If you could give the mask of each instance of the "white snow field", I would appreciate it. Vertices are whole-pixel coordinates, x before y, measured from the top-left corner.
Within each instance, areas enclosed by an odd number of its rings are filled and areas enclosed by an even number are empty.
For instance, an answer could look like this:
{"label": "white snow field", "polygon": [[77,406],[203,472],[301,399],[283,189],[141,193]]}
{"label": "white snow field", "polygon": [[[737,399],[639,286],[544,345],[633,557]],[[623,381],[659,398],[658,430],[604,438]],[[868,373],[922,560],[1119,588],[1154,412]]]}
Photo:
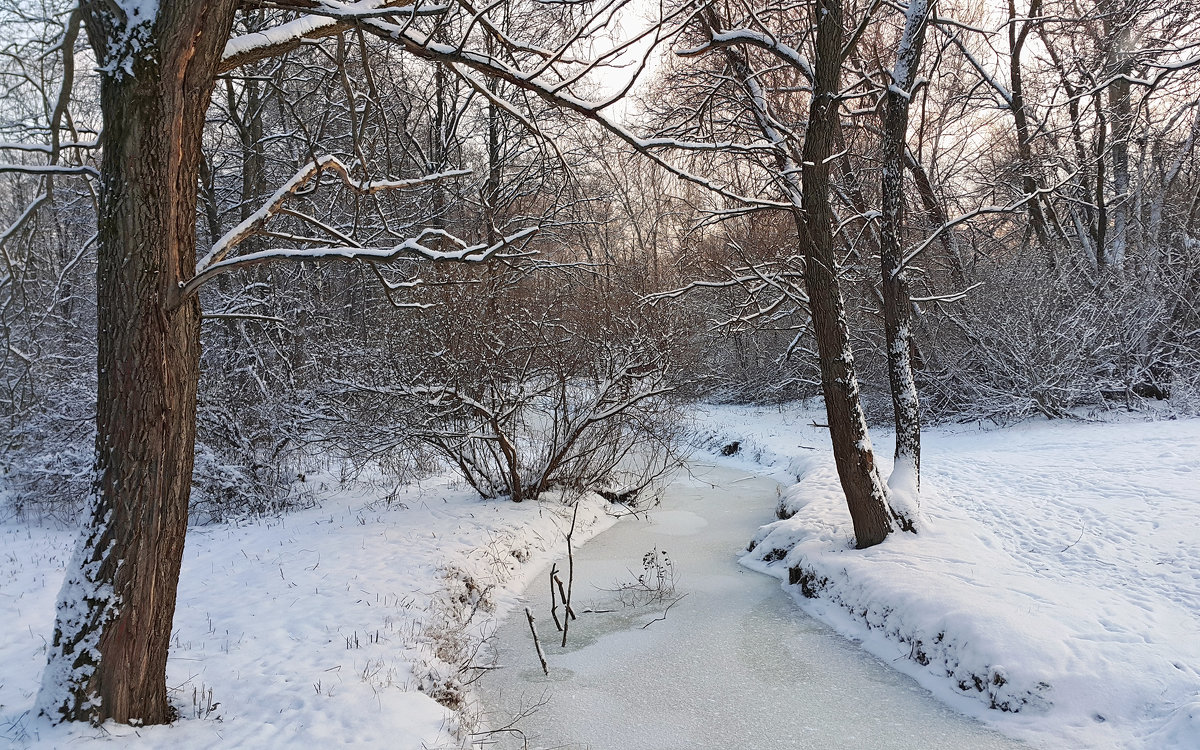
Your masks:
{"label": "white snow field", "polygon": [[[458,746],[455,716],[427,694],[461,689],[457,649],[474,649],[488,628],[495,595],[505,585],[518,588],[548,555],[561,553],[570,511],[559,503],[484,502],[468,491],[438,483],[390,493],[386,490],[342,490],[328,477],[321,507],[276,518],[191,528],[186,547],[167,682],[182,718],[173,725],[152,727],[51,725],[32,711],[53,627],[55,599],[75,540],[75,532],[5,523],[0,530],[0,747],[75,748],[324,748],[345,745],[402,750]],[[603,501],[594,496],[582,505],[575,538],[583,540],[610,524]]]}
{"label": "white snow field", "polygon": [[[763,526],[743,564],[781,578],[805,609],[925,686],[960,711],[982,718],[1005,733],[1048,748],[1199,748],[1200,736],[1200,420],[1105,423],[1035,421],[1006,429],[940,428],[927,432],[924,439],[920,534],[895,534],[877,548],[856,552],[825,431],[810,424],[817,412],[792,405],[781,409],[712,408],[704,417],[713,447],[740,439],[743,465],[766,466],[792,484],[781,500],[793,517]],[[890,467],[891,438],[878,441],[876,457],[885,469]]]}

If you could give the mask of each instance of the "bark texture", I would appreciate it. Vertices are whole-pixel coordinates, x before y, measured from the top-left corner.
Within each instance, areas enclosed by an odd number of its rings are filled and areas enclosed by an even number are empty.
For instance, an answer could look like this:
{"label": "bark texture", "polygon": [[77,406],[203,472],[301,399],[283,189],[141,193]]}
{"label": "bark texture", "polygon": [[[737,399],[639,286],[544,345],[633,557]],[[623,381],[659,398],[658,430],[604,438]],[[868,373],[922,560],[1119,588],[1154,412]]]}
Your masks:
{"label": "bark texture", "polygon": [[196,204],[201,135],[220,54],[229,35],[237,0],[212,0],[208,2],[166,2],[151,21],[124,18],[114,4],[83,3],[85,26],[104,69],[101,91],[103,122],[98,264],[98,381],[96,475],[91,521],[76,552],[59,600],[55,634],[39,700],[40,709],[54,719],[154,724],[170,721],[174,715],[167,699],[165,671],[185,535],[194,453],[196,396],[199,370],[199,309],[194,297],[180,303],[179,284],[194,274]]}
{"label": "bark texture", "polygon": [[814,330],[817,341],[824,398],[837,468],[853,523],[857,546],[862,549],[882,542],[893,528],[886,492],[877,470],[862,408],[837,270],[833,230],[833,217],[829,202],[831,162],[838,119],[838,93],[842,60],[843,14],[841,0],[816,0],[817,34],[814,87],[802,157],[803,192],[801,210],[794,214],[806,262],[805,279]]}
{"label": "bark texture", "polygon": [[889,379],[895,423],[895,461],[891,484],[895,490],[901,482],[911,491],[919,489],[921,435],[920,404],[915,382],[912,355],[912,307],[903,249],[904,209],[903,182],[910,102],[917,76],[929,10],[929,0],[911,0],[892,75],[892,83],[887,92],[882,154],[881,214],[880,247],[882,287]]}

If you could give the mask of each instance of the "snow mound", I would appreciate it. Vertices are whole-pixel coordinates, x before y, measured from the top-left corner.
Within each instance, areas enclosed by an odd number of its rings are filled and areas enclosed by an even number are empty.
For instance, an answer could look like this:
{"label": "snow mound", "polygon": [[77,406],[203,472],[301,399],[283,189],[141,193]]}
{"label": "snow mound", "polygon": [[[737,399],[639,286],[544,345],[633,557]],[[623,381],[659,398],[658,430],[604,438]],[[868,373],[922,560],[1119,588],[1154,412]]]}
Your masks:
{"label": "snow mound", "polygon": [[923,525],[920,534],[892,534],[884,544],[863,551],[853,549],[852,529],[830,453],[788,457],[784,445],[797,442],[797,434],[761,418],[758,423],[721,413],[730,440],[741,425],[777,467],[802,460],[806,471],[780,498],[780,520],[759,529],[743,564],[782,579],[804,607],[952,704],[1008,733],[1048,747],[1200,748],[1200,498],[1194,478],[1200,447],[1200,421],[1113,424],[1035,423],[998,431],[937,431],[927,434],[920,503]]}

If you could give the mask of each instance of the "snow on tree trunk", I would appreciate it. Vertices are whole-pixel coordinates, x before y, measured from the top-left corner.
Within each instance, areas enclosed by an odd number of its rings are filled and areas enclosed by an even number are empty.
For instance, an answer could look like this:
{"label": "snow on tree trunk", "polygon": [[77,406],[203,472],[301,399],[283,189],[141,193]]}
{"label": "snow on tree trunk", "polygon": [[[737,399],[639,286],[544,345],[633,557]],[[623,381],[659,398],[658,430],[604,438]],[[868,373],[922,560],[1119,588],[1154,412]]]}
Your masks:
{"label": "snow on tree trunk", "polygon": [[895,464],[888,486],[893,490],[893,509],[912,523],[916,508],[899,506],[914,503],[919,487],[921,428],[919,399],[913,374],[911,328],[912,308],[903,251],[904,207],[903,182],[910,101],[920,61],[929,10],[929,0],[910,0],[886,99],[886,113],[883,135],[881,237],[881,264],[889,378],[895,421]]}
{"label": "snow on tree trunk", "polygon": [[[1134,118],[1131,101],[1131,85],[1126,78],[1117,78],[1109,87],[1108,91],[1112,137],[1111,149],[1113,170],[1112,228],[1106,253],[1108,264],[1118,276],[1124,273],[1129,230],[1129,221],[1131,197],[1130,188],[1129,142]],[[1114,74],[1125,76],[1132,74],[1131,58],[1121,47],[1127,44],[1123,34],[1119,34],[1120,44],[1114,45],[1111,63]]]}
{"label": "snow on tree trunk", "polygon": [[218,60],[231,27],[236,0],[166,3],[160,12],[153,0],[124,0],[110,4],[84,4],[84,22],[101,62],[103,123],[97,283],[98,377],[96,476],[90,520],[58,598],[56,628],[37,705],[51,719],[153,724],[171,721],[165,674],[186,527],[193,461],[200,345],[199,310],[194,297],[181,302],[178,285],[194,274],[196,201],[201,136]]}
{"label": "snow on tree trunk", "polygon": [[805,281],[817,344],[828,423],[838,472],[853,522],[857,547],[866,548],[882,542],[893,529],[886,491],[878,473],[862,409],[842,295],[840,291],[832,227],[833,218],[829,202],[831,159],[838,113],[837,95],[841,71],[842,7],[840,0],[818,0],[814,90],[802,158],[803,193],[801,210],[793,212],[806,260]]}

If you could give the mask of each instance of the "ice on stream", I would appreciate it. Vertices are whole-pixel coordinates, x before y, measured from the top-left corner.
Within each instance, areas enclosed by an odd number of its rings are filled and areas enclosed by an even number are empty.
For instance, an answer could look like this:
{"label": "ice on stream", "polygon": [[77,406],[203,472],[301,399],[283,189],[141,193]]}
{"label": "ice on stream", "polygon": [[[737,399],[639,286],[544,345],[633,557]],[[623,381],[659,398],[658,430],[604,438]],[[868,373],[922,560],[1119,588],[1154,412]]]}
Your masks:
{"label": "ice on stream", "polygon": [[[479,736],[482,741],[506,748],[581,748],[612,750],[859,748],[877,750],[1019,748],[1023,745],[949,709],[909,678],[893,670],[800,611],[776,580],[738,566],[737,557],[760,524],[770,520],[780,489],[775,481],[725,467],[693,467],[694,474],[678,479],[647,518],[627,519],[575,552],[575,611],[566,647],[561,649],[550,611],[547,575],[537,576],[523,597],[533,613],[549,662],[549,677],[542,674],[522,607],[515,607],[493,640],[500,669],[491,672],[483,683],[487,728],[504,727],[531,706],[545,703],[515,724],[516,731]],[[675,594],[646,605],[647,594],[632,596],[646,553],[665,550],[671,562]],[[641,606],[626,606],[631,598],[641,598]]]}

